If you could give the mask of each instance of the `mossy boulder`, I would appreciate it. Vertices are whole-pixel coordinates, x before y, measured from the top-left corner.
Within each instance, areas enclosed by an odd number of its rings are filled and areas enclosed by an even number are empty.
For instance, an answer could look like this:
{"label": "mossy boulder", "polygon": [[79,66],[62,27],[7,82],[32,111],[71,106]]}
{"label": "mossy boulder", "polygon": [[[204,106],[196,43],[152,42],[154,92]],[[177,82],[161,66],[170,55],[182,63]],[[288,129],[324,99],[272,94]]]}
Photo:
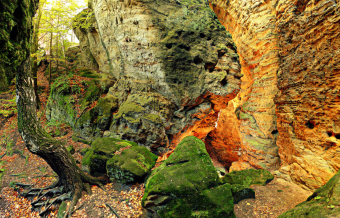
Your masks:
{"label": "mossy boulder", "polygon": [[246,169],[248,170],[234,171],[232,172],[227,174],[222,178],[222,182],[225,183],[234,184],[245,185],[243,186],[248,187],[251,185],[266,185],[266,184],[274,179],[274,176],[268,171],[261,169],[256,169],[258,170],[252,169]]}
{"label": "mossy boulder", "polygon": [[167,204],[163,209],[158,212],[159,216],[163,218],[171,218],[184,217],[188,218],[201,217],[212,218],[210,217],[219,218],[231,218],[236,217],[233,210],[234,206],[230,184],[226,184],[213,188],[205,190],[201,193],[197,193],[183,198],[176,199]]}
{"label": "mossy boulder", "polygon": [[122,183],[126,183],[135,181],[142,178],[148,174],[155,165],[158,156],[150,152],[147,148],[140,146],[136,146],[131,148],[124,150],[119,154],[117,154],[108,161],[106,166],[107,170],[107,174],[110,178],[111,182],[112,181],[116,180]]}
{"label": "mossy boulder", "polygon": [[325,185],[318,189],[309,197],[308,197],[306,201],[299,204],[294,208],[280,215],[278,218],[310,218],[319,217],[326,218],[335,217],[339,217],[340,211],[340,171],[338,171]]}
{"label": "mossy boulder", "polygon": [[[157,155],[159,151],[155,148],[161,147],[169,142],[165,130],[166,121],[171,116],[171,112],[173,112],[173,106],[169,100],[165,99],[162,95],[154,93],[139,92],[134,94],[130,94],[124,102],[120,106],[117,113],[113,117],[110,131],[124,139],[134,141],[143,146],[148,147]],[[113,92],[112,94],[120,98],[119,93]],[[108,94],[111,94],[110,90]]]}
{"label": "mossy boulder", "polygon": [[207,152],[203,141],[193,136],[190,136],[183,139],[178,145],[173,154],[156,169],[151,174],[147,181],[144,195],[142,201],[142,206],[147,208],[151,206],[159,206],[172,199],[177,198],[184,198],[195,193],[199,193],[207,189],[211,188],[220,184],[219,177]]}
{"label": "mossy boulder", "polygon": [[93,142],[90,150],[86,152],[86,154],[82,160],[82,164],[83,170],[95,176],[105,174],[106,172],[106,163],[109,159],[113,157],[116,151],[119,151],[119,149],[128,147],[137,146],[137,144],[133,142],[118,139],[112,138],[96,138]]}
{"label": "mossy boulder", "polygon": [[[82,112],[91,102],[95,101],[99,98],[102,93],[102,89],[98,86],[95,80],[88,81],[84,82],[85,91],[84,95],[79,95],[81,91],[81,87],[76,84],[72,83],[73,75],[69,75],[67,76],[61,76],[56,79],[52,85],[50,95],[47,103],[46,110],[46,117],[48,121],[58,120],[60,122],[66,123],[72,127],[75,125],[77,118]],[[76,97],[80,103],[80,110],[76,110]]]}
{"label": "mossy boulder", "polygon": [[74,126],[74,138],[80,140],[93,141],[94,138],[102,136],[104,131],[109,129],[112,118],[112,114],[118,107],[118,99],[111,95],[107,95],[104,97],[99,99],[96,106],[90,110],[86,112],[79,118]]}

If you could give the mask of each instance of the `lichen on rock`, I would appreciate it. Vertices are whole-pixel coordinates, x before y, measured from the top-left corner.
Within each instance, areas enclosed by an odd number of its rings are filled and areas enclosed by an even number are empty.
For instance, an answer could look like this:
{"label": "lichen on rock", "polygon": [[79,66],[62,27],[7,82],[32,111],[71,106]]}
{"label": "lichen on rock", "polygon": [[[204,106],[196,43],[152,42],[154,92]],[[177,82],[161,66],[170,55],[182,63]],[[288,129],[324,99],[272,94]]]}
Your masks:
{"label": "lichen on rock", "polygon": [[137,146],[137,144],[133,142],[118,139],[112,138],[101,138],[99,137],[94,140],[91,145],[91,150],[87,151],[83,159],[82,160],[82,164],[83,170],[91,174],[96,176],[97,175],[106,174],[106,164],[108,160],[114,156],[116,151],[119,151],[119,149],[128,147]]}
{"label": "lichen on rock", "polygon": [[142,178],[148,174],[154,166],[158,157],[150,152],[147,148],[140,146],[134,146],[119,153],[114,156],[108,161],[106,166],[107,174],[110,178],[110,180],[116,180],[122,183],[128,183],[133,182]]}

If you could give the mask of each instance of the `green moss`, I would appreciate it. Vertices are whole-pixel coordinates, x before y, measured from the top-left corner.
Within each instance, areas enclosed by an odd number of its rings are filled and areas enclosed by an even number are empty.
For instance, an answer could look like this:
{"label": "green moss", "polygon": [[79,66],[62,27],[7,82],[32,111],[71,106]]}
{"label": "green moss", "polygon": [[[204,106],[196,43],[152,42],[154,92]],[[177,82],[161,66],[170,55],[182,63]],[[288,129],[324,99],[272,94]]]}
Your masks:
{"label": "green moss", "polygon": [[251,185],[256,185],[254,184],[261,185],[265,185],[269,182],[274,179],[274,176],[268,171],[260,169],[254,170],[256,169],[246,169],[248,170],[234,171],[232,172],[227,174],[222,178],[222,182],[224,183],[235,184],[243,185],[244,187],[248,187]]}
{"label": "green moss", "polygon": [[[123,151],[120,155],[116,155],[111,158],[107,163],[107,172],[108,176],[112,179],[116,179],[120,182],[126,183],[127,182],[131,182],[144,176],[149,173],[151,169],[155,164],[158,157],[150,152],[147,148],[140,146],[135,146],[131,148]],[[128,176],[122,175],[124,174],[128,174]]]}
{"label": "green moss", "polygon": [[160,217],[169,218],[185,217],[190,218],[199,217],[203,218],[204,217],[208,218],[212,217],[221,218],[227,217],[229,218],[236,217],[233,210],[234,206],[231,190],[230,184],[226,184],[210,189],[205,190],[201,193],[193,193],[184,198],[176,199],[167,204],[165,208],[159,212]]}
{"label": "green moss", "polygon": [[205,145],[201,140],[193,136],[190,136],[183,139],[176,148],[173,154],[157,168],[152,172],[146,184],[145,192],[143,197],[142,206],[150,193],[158,193],[170,195],[181,196],[187,195],[193,192],[210,188],[219,184],[219,179],[218,175],[206,150]]}
{"label": "green moss", "polygon": [[87,9],[85,9],[78,14],[73,18],[72,27],[75,28],[79,28],[83,30],[87,30],[91,28],[93,28],[93,24],[95,23],[95,17],[94,13],[91,8],[90,10],[89,8]]}
{"label": "green moss", "polygon": [[75,148],[71,145],[67,147],[67,150],[71,153],[69,154],[74,154],[75,152]]}
{"label": "green moss", "polygon": [[82,160],[82,165],[87,167],[90,174],[92,175],[96,175],[105,174],[106,172],[106,163],[109,159],[113,157],[115,152],[121,148],[123,147],[132,146],[136,146],[136,143],[131,142],[119,139],[109,138],[96,138],[92,143],[91,148],[86,154]]}
{"label": "green moss", "polygon": [[159,115],[153,114],[147,114],[142,117],[142,118],[152,121],[154,123],[162,123],[162,121]]}

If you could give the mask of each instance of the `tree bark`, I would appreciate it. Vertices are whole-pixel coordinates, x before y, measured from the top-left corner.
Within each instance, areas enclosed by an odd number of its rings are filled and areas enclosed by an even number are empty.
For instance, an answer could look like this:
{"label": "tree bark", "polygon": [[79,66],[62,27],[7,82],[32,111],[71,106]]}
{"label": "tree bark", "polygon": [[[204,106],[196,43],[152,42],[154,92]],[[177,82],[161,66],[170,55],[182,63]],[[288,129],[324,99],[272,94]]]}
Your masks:
{"label": "tree bark", "polygon": [[[30,152],[37,155],[45,160],[57,174],[59,179],[56,185],[64,187],[64,192],[71,192],[73,197],[68,212],[73,211],[73,209],[80,197],[83,190],[90,191],[89,184],[95,184],[101,186],[101,182],[105,182],[105,179],[95,178],[86,174],[79,168],[71,154],[67,150],[61,141],[56,140],[53,138],[43,129],[41,124],[38,119],[36,111],[36,96],[33,89],[34,81],[31,70],[29,43],[25,43],[22,48],[25,52],[26,56],[20,65],[16,70],[16,100],[18,112],[18,130],[27,147]],[[29,25],[22,25],[18,32],[23,35],[26,42],[29,42],[31,31],[31,20],[34,15],[33,9],[26,19],[29,23]],[[29,3],[32,5],[22,3],[21,7],[30,7],[35,6],[38,1],[31,0]]]}

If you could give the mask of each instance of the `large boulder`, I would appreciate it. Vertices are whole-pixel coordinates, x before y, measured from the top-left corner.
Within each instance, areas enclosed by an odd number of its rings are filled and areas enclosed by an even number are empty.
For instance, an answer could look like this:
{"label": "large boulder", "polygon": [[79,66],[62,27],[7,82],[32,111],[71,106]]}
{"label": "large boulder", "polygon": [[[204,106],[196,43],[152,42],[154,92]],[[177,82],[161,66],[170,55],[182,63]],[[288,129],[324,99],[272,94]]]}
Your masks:
{"label": "large boulder", "polygon": [[83,159],[82,160],[82,166],[83,170],[95,176],[105,174],[106,172],[106,162],[115,155],[115,152],[118,151],[123,148],[129,148],[137,145],[136,143],[128,141],[112,138],[96,138],[93,142],[89,151],[87,151]]}
{"label": "large boulder", "polygon": [[117,154],[107,161],[106,167],[107,171],[107,175],[109,176],[111,181],[116,180],[122,183],[127,183],[135,181],[140,179],[147,175],[155,165],[157,160],[158,156],[150,152],[147,148],[140,146],[135,146],[130,148],[129,148],[120,152],[116,153]]}
{"label": "large boulder", "polygon": [[[104,0],[99,0],[89,3],[90,7],[78,15],[74,20],[74,29],[79,39],[83,55],[82,62],[87,66],[95,59],[100,71],[114,76],[118,81],[110,88],[109,93],[117,97],[120,108],[114,118],[109,131],[125,140],[130,140],[149,148],[156,154],[163,154],[168,151],[170,143],[177,144],[177,134],[200,122],[207,123],[211,129],[215,126],[215,122],[205,122],[213,119],[217,120],[218,111],[226,106],[228,102],[236,96],[239,91],[241,77],[239,59],[235,46],[230,35],[218,21],[216,16],[210,8],[207,1],[203,0],[198,1],[194,0],[179,1],[173,0],[147,1],[112,1],[109,6]],[[201,138],[205,137],[209,131],[205,131]]]}
{"label": "large boulder", "polygon": [[[232,210],[221,208],[214,196],[219,191],[205,191],[220,185],[220,179],[206,150],[203,142],[194,136],[190,136],[183,139],[178,145],[173,154],[157,168],[151,174],[147,181],[144,195],[142,201],[142,206],[165,217],[186,217],[187,214],[202,214],[202,217],[210,217],[211,213],[222,214],[233,214]],[[221,197],[223,202],[229,202],[226,207],[229,208],[228,204],[233,202],[230,185],[217,188],[225,193],[225,197]],[[202,201],[196,201],[196,199],[202,199]],[[203,205],[210,205],[206,207]],[[185,204],[182,202],[188,202]]]}

